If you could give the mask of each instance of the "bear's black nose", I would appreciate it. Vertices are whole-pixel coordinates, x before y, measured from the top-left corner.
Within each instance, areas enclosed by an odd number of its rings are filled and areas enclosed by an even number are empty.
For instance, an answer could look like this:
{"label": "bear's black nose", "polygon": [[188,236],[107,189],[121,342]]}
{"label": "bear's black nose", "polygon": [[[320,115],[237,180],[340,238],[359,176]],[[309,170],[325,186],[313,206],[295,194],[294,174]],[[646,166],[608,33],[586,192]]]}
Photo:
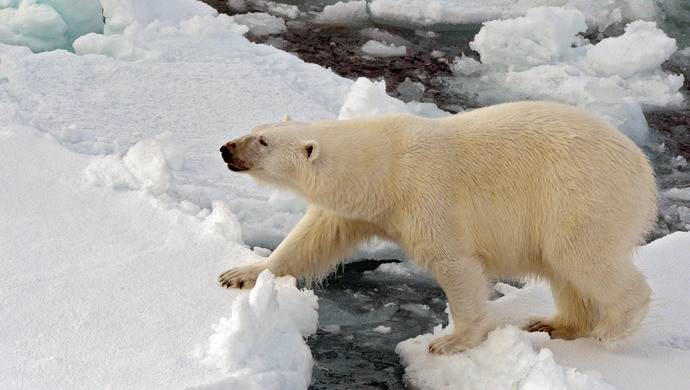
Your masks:
{"label": "bear's black nose", "polygon": [[223,160],[227,163],[230,163],[232,160],[232,154],[228,148],[224,145],[220,148],[220,151],[222,155]]}

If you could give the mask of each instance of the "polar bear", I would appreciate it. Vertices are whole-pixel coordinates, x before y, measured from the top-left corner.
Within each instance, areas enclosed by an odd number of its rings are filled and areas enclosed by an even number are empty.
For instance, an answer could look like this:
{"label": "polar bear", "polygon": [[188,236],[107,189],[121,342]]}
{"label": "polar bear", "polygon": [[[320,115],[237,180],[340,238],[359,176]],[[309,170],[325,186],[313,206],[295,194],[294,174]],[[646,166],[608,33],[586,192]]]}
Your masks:
{"label": "polar bear", "polygon": [[294,192],[311,204],[303,218],[265,262],[230,269],[218,277],[223,287],[251,288],[262,270],[314,280],[324,277],[364,240],[376,236],[398,243],[414,262],[433,275],[447,296],[455,328],[453,333],[432,341],[428,349],[433,353],[451,353],[478,346],[495,326],[486,309],[491,276],[512,277],[532,276],[549,280],[558,312],[550,319],[535,320],[527,330],[548,332],[551,337],[567,339],[592,336],[603,341],[616,341],[634,332],[646,312],[651,291],[644,277],[631,261],[631,253],[652,227],[657,215],[657,190],[650,162],[632,141],[599,117],[572,106],[550,102],[515,102],[486,107],[446,118],[430,119],[403,114],[339,121],[283,122],[258,126],[250,134],[228,142],[220,150],[229,170],[248,174],[258,182]]}

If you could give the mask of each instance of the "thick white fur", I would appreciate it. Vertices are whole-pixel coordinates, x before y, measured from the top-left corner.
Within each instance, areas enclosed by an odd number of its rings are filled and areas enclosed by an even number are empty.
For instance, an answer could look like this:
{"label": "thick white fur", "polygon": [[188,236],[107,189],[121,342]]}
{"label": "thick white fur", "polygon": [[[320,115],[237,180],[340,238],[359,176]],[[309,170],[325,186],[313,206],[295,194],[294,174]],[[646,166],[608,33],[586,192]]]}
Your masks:
{"label": "thick white fur", "polygon": [[[493,326],[486,307],[490,276],[518,277],[528,275],[549,279],[558,310],[554,318],[535,322],[529,329],[548,332],[554,337],[570,339],[589,335],[611,342],[634,332],[646,311],[651,293],[645,279],[631,262],[631,250],[642,241],[656,218],[657,192],[651,165],[638,147],[604,120],[573,106],[546,102],[522,102],[497,105],[441,119],[428,119],[402,114],[344,121],[288,122],[261,126],[236,142],[245,146],[237,153],[251,167],[247,172],[259,181],[293,191],[311,203],[306,215],[264,263],[230,270],[220,276],[221,284],[230,287],[251,287],[260,271],[268,268],[277,275],[289,274],[313,280],[323,277],[362,241],[376,235],[397,242],[416,263],[434,275],[447,294],[456,332],[431,343],[432,353],[451,353],[481,344]],[[269,144],[261,149],[253,141],[259,136]]]}

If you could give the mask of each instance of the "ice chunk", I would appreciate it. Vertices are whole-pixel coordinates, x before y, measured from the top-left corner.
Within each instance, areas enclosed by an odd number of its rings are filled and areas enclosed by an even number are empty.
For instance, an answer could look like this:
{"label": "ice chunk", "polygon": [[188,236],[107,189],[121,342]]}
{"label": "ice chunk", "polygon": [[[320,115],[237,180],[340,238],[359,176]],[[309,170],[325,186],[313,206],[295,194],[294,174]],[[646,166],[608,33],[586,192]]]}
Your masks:
{"label": "ice chunk", "polygon": [[0,42],[15,45],[21,45],[29,47],[32,51],[43,51],[61,48],[68,49],[73,41],[78,37],[91,32],[103,32],[103,22],[100,2],[96,0],[16,0],[14,1],[6,1],[0,5]]}
{"label": "ice chunk", "polygon": [[351,88],[350,92],[345,96],[345,100],[340,111],[339,120],[366,117],[396,112],[407,112],[407,106],[401,101],[390,97],[386,92],[384,82],[373,82],[365,78],[358,78]]}
{"label": "ice chunk", "polygon": [[295,279],[290,277],[277,279],[268,271],[264,271],[259,277],[255,286],[250,293],[241,293],[233,302],[230,316],[221,318],[218,324],[213,326],[215,333],[210,337],[207,349],[202,359],[202,363],[216,368],[228,374],[228,378],[211,385],[229,388],[245,388],[255,386],[270,388],[298,389],[307,387],[311,379],[312,363],[311,352],[303,339],[316,331],[318,300],[311,290],[300,290],[296,288]]}
{"label": "ice chunk", "polygon": [[335,4],[326,6],[320,13],[316,15],[314,21],[319,24],[335,26],[360,26],[365,24],[370,20],[366,10],[366,1],[355,1],[343,2],[341,1]]}
{"label": "ice chunk", "polygon": [[536,65],[557,63],[569,52],[577,34],[586,30],[585,18],[580,11],[549,7],[530,8],[524,17],[486,22],[470,44],[471,48],[479,53],[483,64],[491,66],[509,67],[514,71],[527,69]]}
{"label": "ice chunk", "polygon": [[382,57],[405,56],[406,54],[406,46],[397,46],[394,44],[387,44],[374,40],[368,40],[362,47],[362,51],[367,54],[376,57]]}
{"label": "ice chunk", "polygon": [[240,14],[232,16],[232,19],[239,24],[247,26],[250,33],[256,36],[270,35],[282,33],[288,31],[284,20],[266,13],[248,13],[246,14]]}
{"label": "ice chunk", "polygon": [[427,305],[416,303],[407,303],[400,305],[401,310],[402,309],[408,311],[418,316],[424,317],[428,317],[430,314],[430,307]]}
{"label": "ice chunk", "polygon": [[402,262],[387,262],[380,265],[373,271],[366,271],[372,273],[386,275],[397,277],[410,277],[414,275],[418,272],[413,266],[408,263]]}
{"label": "ice chunk", "polygon": [[387,334],[391,332],[391,327],[381,325],[373,329],[374,332],[382,334]]}
{"label": "ice chunk", "polygon": [[414,82],[407,78],[401,83],[400,83],[397,89],[400,95],[400,99],[406,102],[413,101],[418,101],[422,98],[425,88],[423,84],[419,82]]}
{"label": "ice chunk", "polygon": [[450,115],[449,113],[439,109],[436,105],[429,103],[410,102],[406,104],[400,100],[389,96],[386,92],[385,81],[377,81],[373,82],[365,78],[358,78],[345,96],[345,100],[340,110],[339,120],[345,119],[360,118],[398,112],[406,113],[410,113],[427,117],[441,117]]}
{"label": "ice chunk", "polygon": [[449,328],[443,329],[440,324],[434,330],[433,335],[424,335],[399,343],[396,349],[405,368],[405,380],[409,387],[432,389],[475,389],[479,388],[504,389],[565,389],[615,389],[602,381],[597,373],[580,373],[573,369],[565,369],[554,361],[553,353],[546,347],[536,351],[532,344],[542,343],[548,339],[547,333],[528,333],[512,326],[497,329],[489,334],[488,340],[479,346],[463,353],[446,356],[431,355],[428,351],[428,345],[433,338],[449,333]]}
{"label": "ice chunk", "polygon": [[573,9],[582,12],[585,17],[588,28],[595,31],[603,32],[612,25],[629,22],[642,19],[648,21],[659,20],[663,18],[661,11],[656,4],[655,0],[628,0],[620,1],[600,0],[596,1],[586,0],[520,0],[511,6],[510,14],[516,16],[522,16],[531,8],[542,6],[554,6],[566,9]]}
{"label": "ice chunk", "polygon": [[360,31],[360,34],[366,37],[379,41],[390,44],[394,44],[400,46],[410,46],[413,44],[411,42],[402,37],[380,29],[378,28],[365,28]]}
{"label": "ice chunk", "polygon": [[588,49],[586,57],[588,62],[599,74],[608,76],[617,75],[626,78],[638,73],[651,72],[658,69],[676,50],[675,39],[670,38],[657,27],[655,22],[636,21],[629,24],[625,27],[625,33],[618,37],[605,39]]}
{"label": "ice chunk", "polygon": [[341,308],[336,302],[323,298],[320,303],[319,312],[319,329],[326,331],[333,326],[351,326],[373,324],[384,322],[390,320],[398,310],[398,305],[393,302],[386,303],[380,307],[367,312],[359,313],[352,312]]}
{"label": "ice chunk", "polygon": [[456,57],[454,61],[451,66],[452,71],[457,75],[468,76],[476,76],[480,74],[485,69],[482,63],[471,57],[467,57],[463,52],[460,57]]}
{"label": "ice chunk", "polygon": [[690,201],[690,187],[683,188],[672,188],[668,190],[662,192],[662,196],[663,196],[669,199],[684,201]]}
{"label": "ice chunk", "polygon": [[529,9],[524,17],[487,22],[469,45],[480,54],[481,63],[465,57],[456,60],[452,67],[458,79],[457,86],[466,93],[475,96],[479,102],[487,104],[503,101],[529,99],[554,100],[579,106],[600,115],[617,127],[637,143],[643,142],[648,132],[642,109],[649,107],[665,107],[683,104],[683,97],[679,91],[683,83],[683,77],[665,73],[660,66],[675,50],[675,41],[668,37],[651,22],[634,22],[627,26],[624,34],[618,37],[605,39],[595,45],[578,39],[576,34],[586,28],[583,13],[574,9],[540,7]]}

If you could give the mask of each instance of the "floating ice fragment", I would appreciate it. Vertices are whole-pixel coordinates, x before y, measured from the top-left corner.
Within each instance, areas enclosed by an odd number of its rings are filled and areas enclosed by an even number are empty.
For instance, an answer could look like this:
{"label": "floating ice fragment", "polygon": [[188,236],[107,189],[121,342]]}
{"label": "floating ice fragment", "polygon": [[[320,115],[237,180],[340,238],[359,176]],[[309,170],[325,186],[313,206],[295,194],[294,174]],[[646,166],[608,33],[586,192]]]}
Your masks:
{"label": "floating ice fragment", "polygon": [[232,16],[232,19],[237,23],[248,27],[250,33],[256,36],[270,35],[282,33],[288,31],[284,20],[266,13],[248,13],[246,14],[240,14]]}
{"label": "floating ice fragment", "polygon": [[374,40],[368,40],[362,47],[362,51],[367,54],[376,57],[384,57],[405,56],[407,52],[406,46],[397,46],[394,44],[387,44]]}

